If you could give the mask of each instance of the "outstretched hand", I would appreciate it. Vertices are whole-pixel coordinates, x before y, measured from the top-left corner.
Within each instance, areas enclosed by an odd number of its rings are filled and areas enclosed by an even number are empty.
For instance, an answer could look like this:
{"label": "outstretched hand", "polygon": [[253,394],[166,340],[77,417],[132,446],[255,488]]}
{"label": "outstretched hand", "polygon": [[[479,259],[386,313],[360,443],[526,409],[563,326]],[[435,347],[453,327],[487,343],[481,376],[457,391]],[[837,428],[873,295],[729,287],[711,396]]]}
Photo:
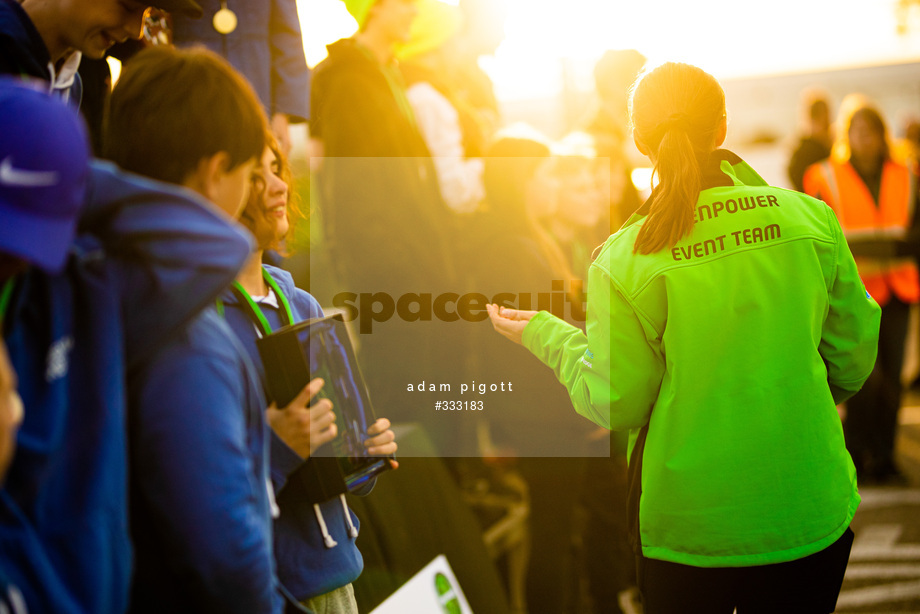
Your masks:
{"label": "outstretched hand", "polygon": [[278,409],[274,403],[267,409],[267,421],[275,433],[297,454],[306,459],[321,446],[335,438],[337,434],[337,429],[331,401],[324,398],[310,406],[306,405],[320,390],[325,382],[318,377],[310,382],[286,408]]}
{"label": "outstretched hand", "polygon": [[529,321],[538,311],[529,311],[512,309],[492,304],[488,304],[487,310],[494,329],[502,335],[518,344],[522,344],[522,339],[523,331]]}

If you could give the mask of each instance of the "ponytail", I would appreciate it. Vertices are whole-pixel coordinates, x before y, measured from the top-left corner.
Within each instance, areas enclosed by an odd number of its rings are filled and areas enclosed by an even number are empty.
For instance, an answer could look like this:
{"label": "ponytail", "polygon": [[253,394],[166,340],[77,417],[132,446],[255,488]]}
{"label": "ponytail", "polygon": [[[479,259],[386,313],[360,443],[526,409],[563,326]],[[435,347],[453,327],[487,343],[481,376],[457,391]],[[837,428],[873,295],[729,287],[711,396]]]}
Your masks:
{"label": "ponytail", "polygon": [[716,80],[700,69],[686,64],[667,63],[648,73],[636,84],[630,99],[630,118],[636,139],[657,152],[653,174],[660,181],[652,195],[648,214],[638,233],[633,250],[635,254],[651,254],[673,246],[692,231],[696,215],[696,205],[701,189],[701,160],[709,155],[724,115],[724,93]]}
{"label": "ponytail", "polygon": [[660,189],[654,192],[649,214],[639,231],[634,247],[634,253],[649,254],[672,247],[682,238],[691,232],[695,221],[695,206],[699,195],[701,183],[699,162],[689,137],[685,131],[676,127],[667,131],[660,142],[654,172],[658,176]]}

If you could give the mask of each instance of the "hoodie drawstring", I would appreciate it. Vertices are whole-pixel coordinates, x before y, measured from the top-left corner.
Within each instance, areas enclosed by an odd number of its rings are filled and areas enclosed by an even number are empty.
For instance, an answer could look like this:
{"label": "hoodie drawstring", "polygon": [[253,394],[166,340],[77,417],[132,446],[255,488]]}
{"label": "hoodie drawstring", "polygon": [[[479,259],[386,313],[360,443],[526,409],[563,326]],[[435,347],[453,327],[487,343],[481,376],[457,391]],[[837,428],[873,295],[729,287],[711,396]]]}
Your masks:
{"label": "hoodie drawstring", "polygon": [[[313,504],[313,508],[324,539],[325,547],[332,548],[338,545],[329,532],[319,504]],[[345,518],[348,528],[348,535],[352,538],[357,538],[358,534],[358,530],[355,526],[352,520],[350,511],[347,505],[345,495],[341,494],[339,498],[342,505]]]}
{"label": "hoodie drawstring", "polygon": [[337,543],[330,534],[327,527],[320,508],[319,504],[314,504],[313,508],[323,536],[325,545],[328,549],[337,546]]}
{"label": "hoodie drawstring", "polygon": [[349,529],[349,536],[352,538],[357,538],[358,534],[357,528],[355,527],[351,518],[351,514],[346,502],[345,494],[340,494],[340,501],[341,501],[344,513]]}

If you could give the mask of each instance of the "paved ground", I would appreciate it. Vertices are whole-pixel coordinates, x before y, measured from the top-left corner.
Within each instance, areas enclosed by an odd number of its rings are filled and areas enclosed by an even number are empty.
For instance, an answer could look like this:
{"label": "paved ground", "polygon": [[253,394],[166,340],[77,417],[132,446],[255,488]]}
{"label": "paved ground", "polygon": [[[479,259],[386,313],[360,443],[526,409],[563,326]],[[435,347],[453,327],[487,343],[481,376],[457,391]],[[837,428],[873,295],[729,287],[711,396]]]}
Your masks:
{"label": "paved ground", "polygon": [[920,395],[909,394],[901,413],[901,424],[898,441],[898,458],[902,469],[910,479],[906,487],[864,487],[860,489],[863,501],[852,524],[856,537],[843,588],[839,598],[837,612],[842,613],[880,614],[890,612],[908,612],[920,614]]}

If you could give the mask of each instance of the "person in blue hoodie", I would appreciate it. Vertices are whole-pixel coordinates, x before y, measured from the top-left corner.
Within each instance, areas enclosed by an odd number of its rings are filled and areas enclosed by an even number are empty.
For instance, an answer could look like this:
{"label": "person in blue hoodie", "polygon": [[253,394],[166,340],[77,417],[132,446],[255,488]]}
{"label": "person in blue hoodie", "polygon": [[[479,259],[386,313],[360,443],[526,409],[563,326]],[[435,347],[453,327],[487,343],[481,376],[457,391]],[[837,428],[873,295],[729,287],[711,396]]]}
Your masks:
{"label": "person in blue hoodie", "polygon": [[[10,360],[6,344],[3,338],[3,322],[14,285],[12,278],[31,264],[43,263],[49,269],[60,269],[66,254],[51,242],[49,251],[43,242],[15,240],[10,251],[9,235],[20,235],[22,225],[41,224],[45,211],[29,211],[30,202],[26,199],[22,202],[5,194],[0,199],[0,212],[8,222],[0,232],[0,280],[6,280],[0,288],[0,487],[2,487],[15,450],[16,435],[24,413],[22,400],[18,392],[18,380]],[[26,606],[20,590],[11,583],[0,570],[0,612],[18,614],[26,612]],[[18,88],[4,89],[9,84],[4,80],[0,80],[0,113],[10,109],[10,97],[14,100],[23,95],[28,99],[33,94],[28,91],[22,92]],[[60,216],[66,225],[72,227],[76,219],[76,210],[70,198],[55,199],[56,204],[62,207],[64,214]],[[9,169],[14,169],[12,178],[22,177],[21,170],[17,175],[11,161],[0,166],[0,186],[11,183]],[[41,107],[48,103],[47,98],[39,96],[37,106]],[[67,122],[67,113],[60,115]]]}
{"label": "person in blue hoodie", "polygon": [[[294,494],[294,490],[303,490],[303,482],[292,477],[314,451],[337,435],[330,400],[324,399],[316,404],[314,416],[299,416],[286,412],[270,410],[268,416],[272,428],[271,447],[271,466],[272,480],[280,505],[280,514],[275,523],[275,552],[279,579],[297,600],[316,611],[331,614],[358,614],[351,584],[363,570],[363,558],[355,543],[359,526],[358,519],[348,507],[344,495],[313,505],[308,493]],[[317,301],[308,293],[296,287],[288,271],[262,263],[265,250],[280,250],[291,225],[291,214],[297,215],[296,207],[291,206],[289,193],[290,173],[279,145],[271,141],[254,173],[249,199],[240,219],[255,237],[256,248],[231,288],[221,293],[220,304],[225,318],[242,342],[265,382],[266,376],[256,344],[257,339],[285,325],[320,317],[324,315]],[[369,429],[365,445],[373,456],[394,454],[398,446],[388,420],[380,417]],[[310,383],[311,391],[319,391],[323,383],[319,378]],[[371,482],[360,494],[367,494],[373,486]]]}
{"label": "person in blue hoodie", "polygon": [[[136,544],[137,567],[131,605],[131,612],[195,611],[249,614],[278,611],[282,606],[283,587],[277,582],[272,554],[272,522],[273,494],[268,471],[268,434],[262,385],[245,349],[213,308],[215,295],[210,307],[129,381],[132,503],[132,530]],[[111,96],[104,142],[105,154],[124,168],[191,189],[218,206],[227,217],[236,217],[245,202],[252,172],[264,148],[268,122],[250,86],[220,57],[204,49],[182,51],[165,48],[143,50],[126,66]],[[311,415],[307,404],[313,389],[307,389],[282,412]]]}
{"label": "person in blue hoodie", "polygon": [[48,82],[50,91],[55,91],[79,108],[83,90],[77,71],[83,55],[96,59],[102,58],[107,50],[117,42],[140,38],[145,11],[151,6],[193,17],[201,17],[201,7],[193,0],[72,0],[67,2],[39,0],[0,0],[0,73],[33,78]]}
{"label": "person in blue hoodie", "polygon": [[[0,572],[19,588],[30,611],[66,614],[122,612],[127,609],[132,567],[127,505],[126,376],[153,356],[231,281],[251,250],[248,238],[223,215],[191,192],[122,172],[110,164],[88,161],[89,145],[77,113],[46,95],[2,79],[0,90],[0,199],[4,204],[0,235],[1,287],[8,288],[2,327],[25,411],[11,468],[0,496]],[[57,259],[57,266],[21,266],[28,249],[40,249]],[[75,215],[81,207],[79,231],[74,239]]]}

